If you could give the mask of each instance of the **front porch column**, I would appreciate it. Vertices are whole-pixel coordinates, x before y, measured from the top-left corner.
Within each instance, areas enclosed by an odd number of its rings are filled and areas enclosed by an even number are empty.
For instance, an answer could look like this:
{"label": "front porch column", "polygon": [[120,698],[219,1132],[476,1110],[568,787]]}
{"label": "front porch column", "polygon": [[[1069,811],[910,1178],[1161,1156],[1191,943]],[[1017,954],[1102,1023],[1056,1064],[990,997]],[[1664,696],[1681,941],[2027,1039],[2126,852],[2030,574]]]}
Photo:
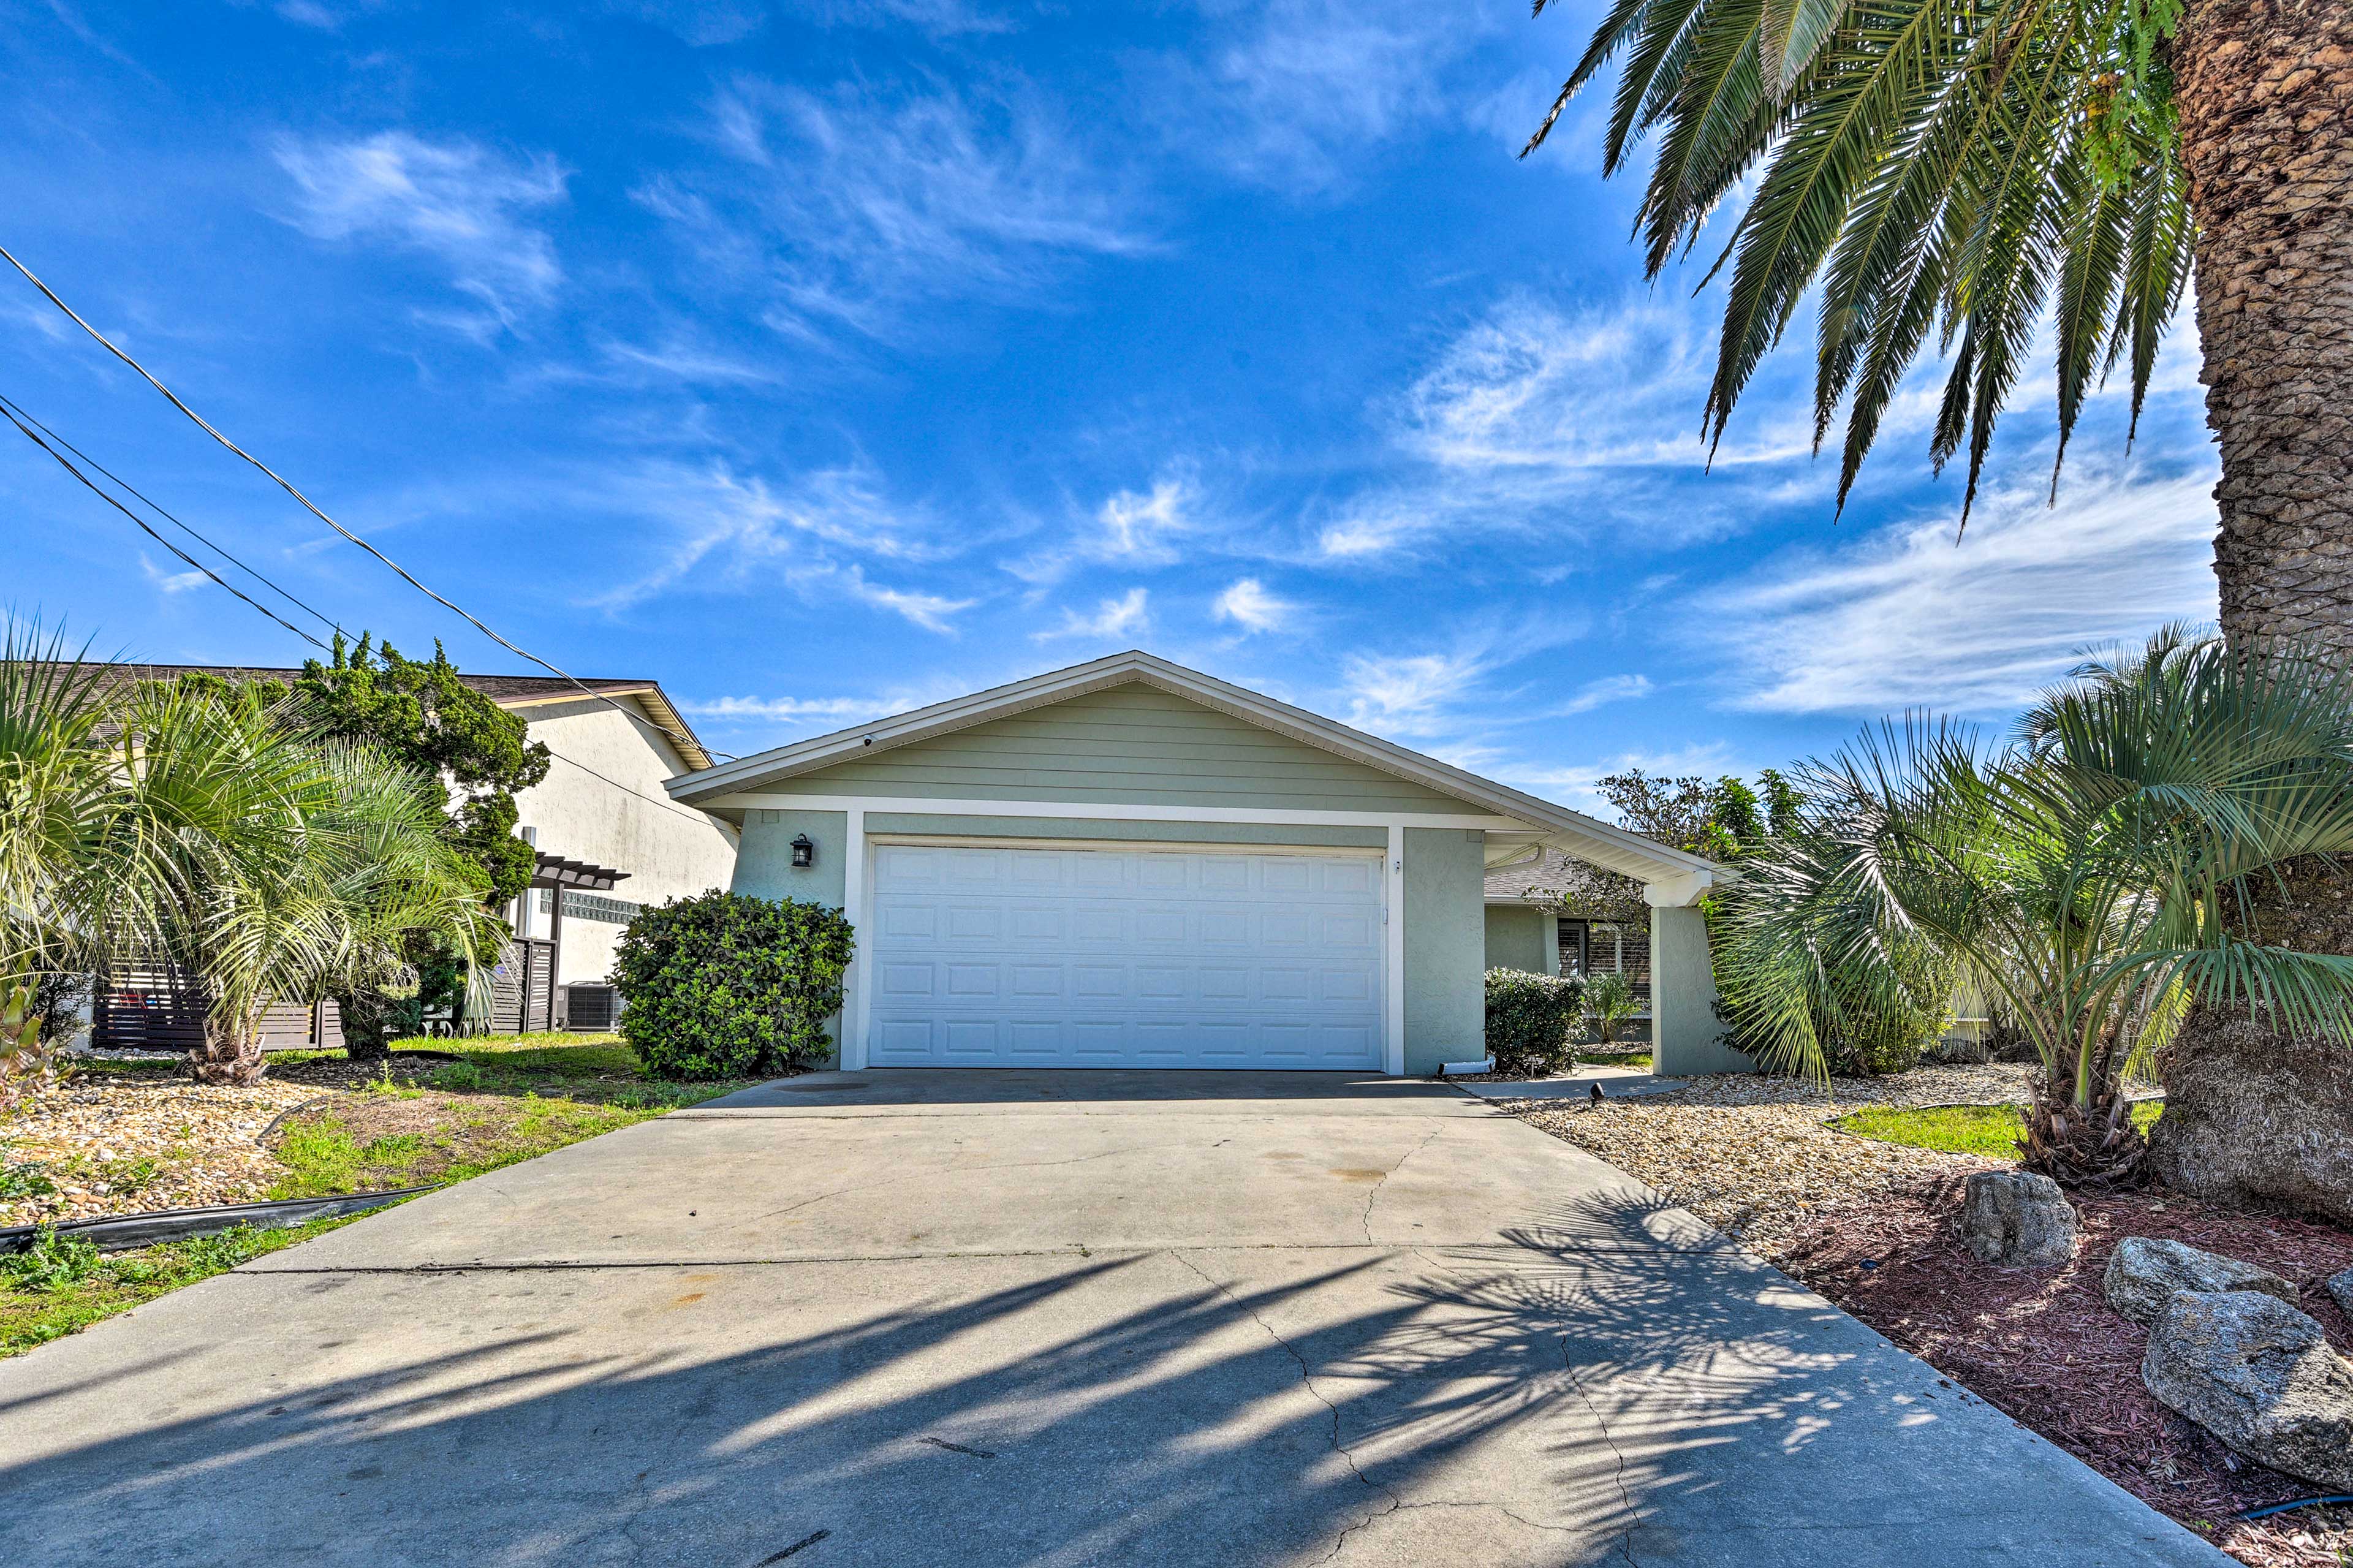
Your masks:
{"label": "front porch column", "polygon": [[1716,998],[1705,918],[1694,901],[1703,889],[1653,884],[1645,887],[1646,900],[1651,904],[1651,971],[1653,1073],[1669,1077],[1757,1070],[1752,1058],[1720,1043],[1724,1028],[1714,1014]]}

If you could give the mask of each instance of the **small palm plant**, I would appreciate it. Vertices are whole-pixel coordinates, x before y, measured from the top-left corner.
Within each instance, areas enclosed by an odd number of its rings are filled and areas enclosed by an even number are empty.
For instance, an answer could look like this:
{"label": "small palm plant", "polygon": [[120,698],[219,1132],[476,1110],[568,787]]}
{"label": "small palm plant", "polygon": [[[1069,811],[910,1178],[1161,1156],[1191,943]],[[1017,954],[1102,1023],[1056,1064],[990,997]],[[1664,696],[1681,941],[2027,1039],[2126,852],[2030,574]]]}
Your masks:
{"label": "small palm plant", "polygon": [[2353,851],[2353,683],[2327,664],[2285,649],[2242,655],[2171,629],[2135,657],[2088,668],[2035,706],[2012,747],[1989,752],[1968,731],[1925,720],[1873,731],[1802,774],[1809,803],[1803,833],[1760,851],[1725,900],[1725,987],[1746,1006],[1755,1047],[1770,1067],[1822,1074],[1823,1046],[1810,1005],[1822,988],[1866,997],[1901,986],[1907,955],[1926,953],[1954,966],[2011,1016],[2043,1064],[2021,1149],[2029,1166],[2071,1181],[2130,1181],[2146,1148],[2128,1118],[2122,1080],[2193,1004],[2253,1007],[2277,1027],[2343,1039],[2353,1035],[2353,958],[2294,951],[2246,936],[2250,900],[2292,860]]}
{"label": "small palm plant", "polygon": [[251,687],[223,691],[186,684],[142,688],[125,705],[116,741],[117,773],[136,806],[123,815],[139,842],[122,845],[119,858],[141,867],[119,904],[116,927],[204,983],[209,999],[205,1045],[195,1054],[196,1076],[209,1081],[252,1083],[262,1075],[259,1022],[269,1006],[400,981],[402,941],[417,932],[436,935],[469,962],[496,951],[504,927],[482,904],[487,880],[452,842],[437,785],[364,748],[313,740],[282,706]]}
{"label": "small palm plant", "polygon": [[1588,1026],[1593,1029],[1598,1042],[1605,1046],[1615,1041],[1619,1026],[1639,1012],[1639,1003],[1630,976],[1620,971],[1609,971],[1592,976],[1587,984],[1584,998],[1584,1009]]}

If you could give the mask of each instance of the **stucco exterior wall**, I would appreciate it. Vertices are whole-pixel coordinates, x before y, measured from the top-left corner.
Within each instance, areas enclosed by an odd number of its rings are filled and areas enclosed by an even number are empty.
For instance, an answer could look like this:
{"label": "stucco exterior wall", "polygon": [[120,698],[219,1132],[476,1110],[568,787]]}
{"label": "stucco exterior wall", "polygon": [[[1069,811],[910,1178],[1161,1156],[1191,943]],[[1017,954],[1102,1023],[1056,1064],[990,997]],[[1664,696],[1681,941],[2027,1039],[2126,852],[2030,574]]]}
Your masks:
{"label": "stucco exterior wall", "polygon": [[[733,828],[700,811],[669,801],[663,782],[687,768],[667,737],[642,718],[584,698],[581,701],[522,709],[532,740],[544,742],[555,755],[545,781],[517,795],[520,825],[533,828],[540,850],[630,873],[607,897],[643,905],[730,885],[737,855]],[[563,921],[558,984],[602,979],[609,973],[613,949],[623,926],[617,923],[569,917]],[[539,910],[536,892],[528,895],[532,935],[548,935],[549,917]]]}
{"label": "stucco exterior wall", "polygon": [[1404,885],[1405,1072],[1409,1077],[1430,1074],[1449,1061],[1477,1060],[1484,1056],[1484,834],[1477,830],[1408,828],[1404,833]]}
{"label": "stucco exterior wall", "polygon": [[1652,989],[1651,1001],[1654,1071],[1662,1077],[1756,1071],[1756,1060],[1720,1043],[1723,1028],[1714,1011],[1716,999],[1705,919],[1699,908],[1653,908],[1651,925]]}
{"label": "stucco exterior wall", "polygon": [[[1546,911],[1528,905],[1486,905],[1484,918],[1484,966],[1488,969],[1504,968],[1528,973],[1547,973],[1545,951],[1552,922]],[[1556,970],[1558,958],[1555,952],[1552,969]]]}

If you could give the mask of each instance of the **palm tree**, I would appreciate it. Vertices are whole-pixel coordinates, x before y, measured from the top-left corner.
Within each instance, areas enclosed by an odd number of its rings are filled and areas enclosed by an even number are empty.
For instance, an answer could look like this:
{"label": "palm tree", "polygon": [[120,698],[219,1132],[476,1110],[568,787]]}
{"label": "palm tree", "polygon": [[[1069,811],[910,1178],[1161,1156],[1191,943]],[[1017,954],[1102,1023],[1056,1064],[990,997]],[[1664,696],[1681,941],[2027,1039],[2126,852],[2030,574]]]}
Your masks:
{"label": "palm tree", "polygon": [[[1950,360],[1929,453],[1937,468],[1967,447],[1965,521],[2000,411],[2015,391],[2046,316],[2052,329],[2061,461],[2089,389],[2126,365],[2136,426],[2162,336],[2194,271],[2209,420],[2221,456],[2216,562],[2223,635],[2241,647],[2284,639],[2343,660],[2353,653],[2353,0],[1613,0],[1529,149],[1611,60],[1623,61],[1606,128],[1605,167],[1614,174],[1646,137],[1658,150],[1639,216],[1651,276],[1691,247],[1719,202],[1741,203],[1715,268],[1731,274],[1704,428],[1717,440],[1756,368],[1817,289],[1816,443],[1842,417],[1841,507],[1900,383],[1930,338]],[[2211,1182],[2187,1162],[2168,1175],[2215,1198],[2311,1187],[2307,1133],[2277,1134],[2264,1089],[2334,1058],[2326,1041],[2270,1034],[2211,1010],[2193,1019],[2174,1061],[2198,1065],[2171,1089],[2168,1121],[2204,1121],[2207,1146],[2242,1145],[2240,1173]],[[2263,894],[2274,925],[2329,952],[2353,952],[2340,876],[2319,864],[2284,869]],[[2344,1085],[2339,1111],[2306,1127],[2325,1144],[2353,1147],[2353,1085]]]}
{"label": "palm tree", "polygon": [[193,1054],[196,1075],[213,1081],[251,1082],[262,1073],[258,1021],[273,1002],[367,992],[404,979],[403,946],[421,938],[472,961],[495,952],[506,932],[482,901],[488,879],[454,840],[438,780],[399,767],[368,748],[313,739],[300,714],[255,688],[148,685],[120,694],[102,666],[12,620],[0,634],[0,1085],[14,1092],[53,1076],[44,1014],[57,976],[166,962],[202,986],[208,1003],[206,1043]]}
{"label": "palm tree", "polygon": [[103,755],[94,743],[104,715],[98,671],[68,648],[62,638],[11,621],[0,632],[0,1094],[12,1094],[54,1078],[44,980],[85,968],[94,946],[93,904],[105,884],[92,874],[91,849],[106,819],[111,781]]}
{"label": "palm tree", "polygon": [[210,1082],[253,1083],[263,1074],[259,1021],[269,1005],[376,987],[401,978],[400,943],[412,933],[432,932],[470,961],[495,951],[504,928],[481,902],[488,880],[451,840],[437,783],[400,768],[367,748],[314,740],[294,711],[254,686],[221,690],[185,683],[142,687],[124,703],[113,743],[115,773],[124,796],[109,858],[136,870],[124,879],[112,915],[122,945],[164,958],[204,984],[208,1003],[206,1042],[193,1056],[196,1076]]}
{"label": "palm tree", "polygon": [[2353,650],[2353,570],[2313,569],[2315,542],[2353,539],[2353,455],[2336,412],[2353,403],[2353,328],[2341,307],[2353,280],[2353,6],[2345,0],[1615,0],[1528,149],[1612,59],[1624,59],[1605,135],[1605,168],[1614,174],[1646,136],[1659,146],[1639,218],[1652,277],[1695,243],[1708,214],[1763,165],[1715,267],[1732,267],[1717,365],[1703,417],[1717,440],[1752,374],[1819,282],[1817,441],[1846,405],[1841,502],[1932,327],[1951,361],[1930,451],[1938,467],[1966,446],[1972,498],[1994,430],[2047,312],[2054,323],[2061,455],[2089,389],[2127,362],[2136,420],[2163,334],[2196,262],[2211,419],[2221,444],[2222,626],[2232,639],[2288,635]]}
{"label": "palm tree", "polygon": [[2318,658],[2277,652],[2249,656],[2168,629],[2142,655],[2087,671],[2036,705],[2012,748],[1989,754],[1967,731],[1924,720],[1875,732],[1800,773],[1808,804],[1802,830],[1744,861],[1744,880],[1728,893],[1721,942],[1727,994],[1770,1066],[1822,1072],[1819,997],[1871,999],[1903,984],[1904,955],[1926,950],[1957,967],[2019,1024],[2044,1064],[2022,1147],[2029,1165],[2071,1181],[2132,1177],[2147,1151],[2126,1114],[2125,1070],[2163,1047],[2190,1007],[2251,1011],[2269,1026],[2342,1043],[2353,1036],[2353,959],[2264,941],[2247,918],[2263,886],[2301,858],[2353,852],[2353,681]]}

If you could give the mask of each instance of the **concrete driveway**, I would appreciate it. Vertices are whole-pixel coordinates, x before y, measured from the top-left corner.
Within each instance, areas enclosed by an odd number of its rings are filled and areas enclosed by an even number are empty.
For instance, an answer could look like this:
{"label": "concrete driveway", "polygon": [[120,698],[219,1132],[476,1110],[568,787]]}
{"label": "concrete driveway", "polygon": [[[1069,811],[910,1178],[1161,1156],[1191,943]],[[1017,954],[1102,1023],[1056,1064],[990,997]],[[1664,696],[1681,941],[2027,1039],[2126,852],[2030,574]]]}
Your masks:
{"label": "concrete driveway", "polygon": [[1458,1091],[1419,1082],[1328,1076],[905,1072],[799,1078],[604,1137],[403,1206],[0,1365],[0,1560],[38,1563],[772,1564],[2225,1564],[2228,1560],[1617,1172]]}

